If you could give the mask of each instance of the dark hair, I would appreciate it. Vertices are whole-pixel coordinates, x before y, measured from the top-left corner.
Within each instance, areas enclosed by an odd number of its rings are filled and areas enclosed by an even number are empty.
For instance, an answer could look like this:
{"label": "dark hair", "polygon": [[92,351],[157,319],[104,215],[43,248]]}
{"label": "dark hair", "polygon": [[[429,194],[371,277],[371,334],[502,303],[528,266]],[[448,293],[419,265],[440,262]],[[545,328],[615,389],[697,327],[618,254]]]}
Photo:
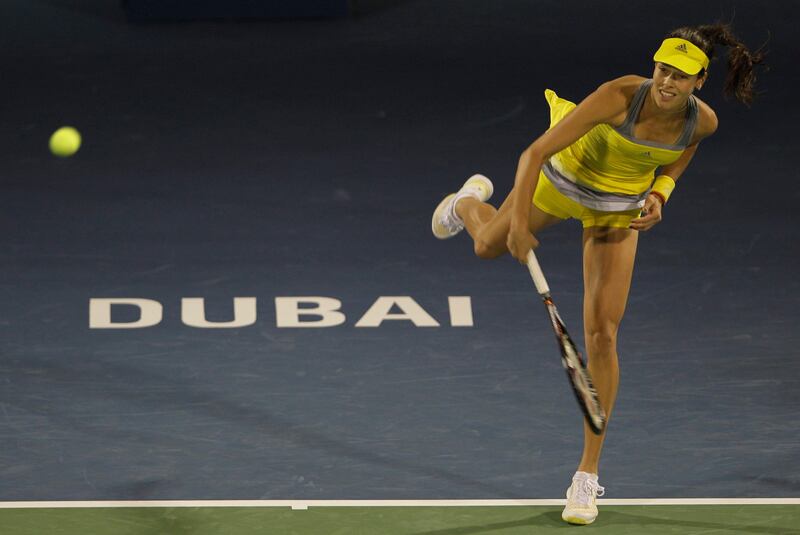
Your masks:
{"label": "dark hair", "polygon": [[[749,106],[752,102],[754,97],[753,85],[756,79],[754,67],[763,63],[765,55],[762,51],[763,47],[753,53],[734,35],[729,24],[721,23],[711,25],[703,25],[695,27],[682,27],[674,30],[668,34],[667,38],[675,37],[685,39],[696,45],[708,56],[709,60],[713,60],[715,45],[721,45],[729,48],[728,57],[728,71],[724,86],[725,96],[733,96],[741,102]],[[702,76],[705,70],[703,68],[697,76]]]}

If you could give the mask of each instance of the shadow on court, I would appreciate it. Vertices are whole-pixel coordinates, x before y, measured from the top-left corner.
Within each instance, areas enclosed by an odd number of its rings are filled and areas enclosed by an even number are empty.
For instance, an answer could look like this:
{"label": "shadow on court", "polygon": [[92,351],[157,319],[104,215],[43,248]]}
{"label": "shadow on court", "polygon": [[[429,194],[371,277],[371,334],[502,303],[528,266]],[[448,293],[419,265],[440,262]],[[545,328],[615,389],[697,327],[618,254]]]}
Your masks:
{"label": "shadow on court", "polygon": [[[734,533],[768,535],[797,535],[800,531],[788,528],[765,526],[761,523],[743,524],[741,515],[733,517],[729,523],[713,522],[679,519],[677,514],[672,518],[643,514],[636,514],[604,509],[597,523],[592,525],[591,530],[618,535],[635,534],[679,533],[683,534],[704,533]],[[410,535],[467,535],[493,533],[518,527],[535,528],[535,533],[540,533],[544,530],[559,529],[573,529],[577,526],[571,526],[562,521],[560,509],[556,511],[549,511],[527,518],[510,521],[416,532]],[[718,507],[710,515],[720,515]]]}
{"label": "shadow on court", "polygon": [[569,527],[560,518],[560,512],[548,512],[527,518],[505,522],[496,522],[487,524],[441,529],[431,531],[415,532],[409,535],[467,535],[489,533],[516,528],[541,527]]}
{"label": "shadow on court", "polygon": [[[59,526],[58,533],[70,534],[89,533],[100,535],[238,535],[261,534],[332,535],[454,535],[554,533],[577,528],[560,521],[560,508],[417,508],[323,507],[300,511],[271,507],[188,507],[184,508],[102,508],[92,509],[6,510],[2,512],[4,532],[16,535],[35,535],[53,532],[51,526]],[[681,506],[605,507],[600,518],[594,525],[580,529],[615,535],[651,535],[674,534],[687,535],[713,533],[728,534],[797,535],[799,530],[775,525],[781,523],[788,526],[796,516],[794,508],[766,509],[759,506],[702,506],[692,509]],[[419,527],[427,525],[440,526],[436,529],[419,531]],[[521,516],[538,509],[538,515]]]}
{"label": "shadow on court", "polygon": [[[797,535],[800,531],[794,529],[765,526],[759,523],[749,525],[743,524],[741,516],[736,516],[730,523],[710,522],[691,520],[682,520],[678,518],[667,518],[660,516],[626,513],[615,511],[602,511],[602,526],[608,526],[610,532],[619,533],[642,533],[645,529],[649,532],[657,532],[659,527],[668,528],[674,532],[687,533],[706,533],[710,532],[729,533],[749,533],[763,535]],[[714,509],[719,512],[719,507]]]}

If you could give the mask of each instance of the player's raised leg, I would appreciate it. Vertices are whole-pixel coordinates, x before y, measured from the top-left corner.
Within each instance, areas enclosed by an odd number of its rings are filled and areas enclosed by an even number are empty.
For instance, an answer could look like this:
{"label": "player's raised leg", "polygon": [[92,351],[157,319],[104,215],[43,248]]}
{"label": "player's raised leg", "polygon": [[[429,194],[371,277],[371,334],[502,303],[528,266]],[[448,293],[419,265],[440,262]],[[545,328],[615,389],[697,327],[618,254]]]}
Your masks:
{"label": "player's raised leg", "polygon": [[[638,239],[638,232],[625,228],[592,227],[584,229],[583,242],[584,284],[584,327],[589,370],[600,402],[610,419],[616,397],[619,379],[618,357],[616,348],[617,332],[625,310],[631,282]],[[561,518],[572,523],[587,524],[593,522],[597,515],[595,497],[604,493],[597,480],[599,459],[608,425],[602,434],[596,435],[584,423],[584,448],[580,463],[567,494],[568,501]]]}
{"label": "player's raised leg", "polygon": [[[507,239],[511,221],[513,189],[506,199],[498,210],[490,205],[468,198],[461,201],[457,207],[457,211],[474,242],[474,250],[476,255],[482,258],[495,258],[508,252]],[[539,209],[536,205],[532,205],[530,210],[529,225],[531,233],[535,235],[541,230],[563,220]]]}
{"label": "player's raised leg", "polygon": [[[474,241],[474,248],[476,255],[482,258],[495,258],[508,252],[506,242],[510,225],[513,189],[498,210],[486,202],[493,189],[488,178],[478,175],[473,175],[458,192],[445,197],[435,210],[432,221],[433,233],[437,238],[446,239],[455,235],[465,228]],[[536,205],[532,205],[530,210],[529,227],[533,234],[549,226],[563,220],[539,209]]]}

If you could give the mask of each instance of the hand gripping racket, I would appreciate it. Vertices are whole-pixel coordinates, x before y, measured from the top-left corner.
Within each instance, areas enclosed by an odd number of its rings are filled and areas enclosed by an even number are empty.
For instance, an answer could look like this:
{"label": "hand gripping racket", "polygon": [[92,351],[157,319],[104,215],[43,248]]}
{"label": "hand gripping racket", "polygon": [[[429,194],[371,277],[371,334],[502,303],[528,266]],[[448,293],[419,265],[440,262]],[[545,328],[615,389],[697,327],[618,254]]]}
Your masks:
{"label": "hand gripping racket", "polygon": [[590,376],[578,348],[571,339],[552,299],[549,287],[535,255],[531,249],[527,256],[527,265],[536,288],[542,299],[550,317],[562,357],[562,362],[579,404],[585,416],[586,422],[595,434],[601,434],[605,426],[606,416],[600,404]]}

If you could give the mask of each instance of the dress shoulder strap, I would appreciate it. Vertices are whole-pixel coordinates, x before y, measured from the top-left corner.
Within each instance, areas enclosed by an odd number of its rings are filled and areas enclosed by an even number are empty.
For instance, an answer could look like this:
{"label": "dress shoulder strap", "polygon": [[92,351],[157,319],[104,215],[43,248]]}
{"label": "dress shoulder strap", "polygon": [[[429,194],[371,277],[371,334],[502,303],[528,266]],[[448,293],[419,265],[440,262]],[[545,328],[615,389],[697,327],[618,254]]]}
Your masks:
{"label": "dress shoulder strap", "polygon": [[691,142],[698,122],[698,107],[696,99],[693,95],[690,94],[687,106],[686,118],[683,131],[676,144],[684,148]]}
{"label": "dress shoulder strap", "polygon": [[633,126],[641,110],[649,89],[652,84],[652,79],[648,79],[643,82],[637,90],[633,98],[625,120],[622,125],[616,128],[617,131],[622,134],[629,137],[633,137]]}

